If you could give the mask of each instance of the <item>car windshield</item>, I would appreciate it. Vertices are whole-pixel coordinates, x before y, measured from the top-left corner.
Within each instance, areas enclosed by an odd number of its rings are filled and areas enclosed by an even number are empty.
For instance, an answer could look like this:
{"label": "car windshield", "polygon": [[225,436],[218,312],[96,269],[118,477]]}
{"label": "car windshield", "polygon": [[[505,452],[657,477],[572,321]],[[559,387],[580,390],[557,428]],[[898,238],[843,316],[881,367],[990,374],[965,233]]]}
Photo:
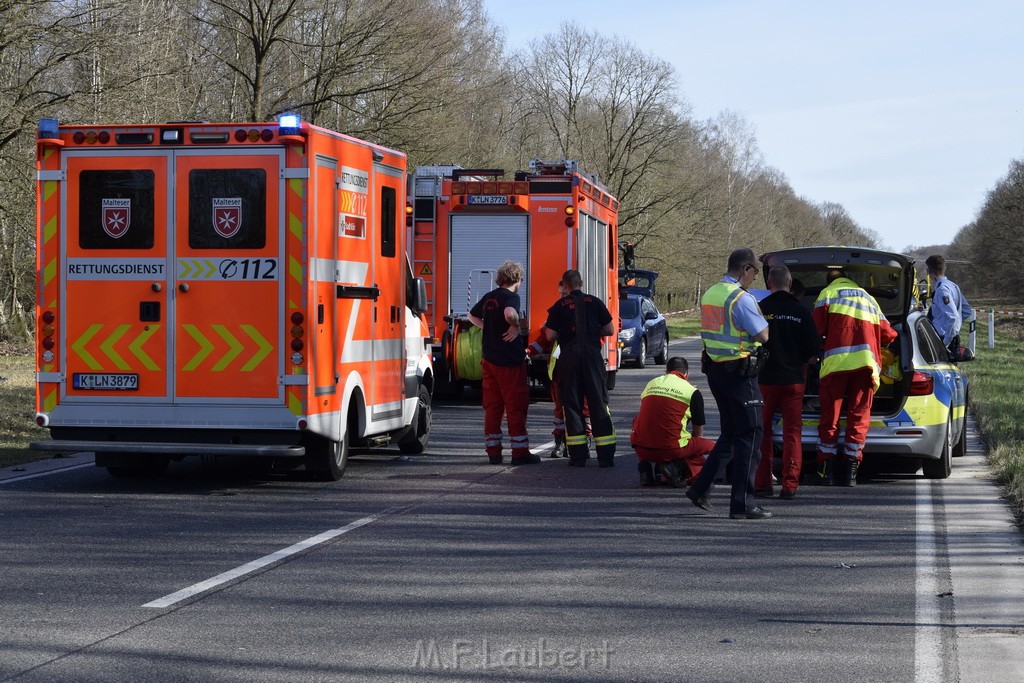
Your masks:
{"label": "car windshield", "polygon": [[619,308],[621,318],[635,318],[639,316],[639,301],[634,299],[622,299]]}

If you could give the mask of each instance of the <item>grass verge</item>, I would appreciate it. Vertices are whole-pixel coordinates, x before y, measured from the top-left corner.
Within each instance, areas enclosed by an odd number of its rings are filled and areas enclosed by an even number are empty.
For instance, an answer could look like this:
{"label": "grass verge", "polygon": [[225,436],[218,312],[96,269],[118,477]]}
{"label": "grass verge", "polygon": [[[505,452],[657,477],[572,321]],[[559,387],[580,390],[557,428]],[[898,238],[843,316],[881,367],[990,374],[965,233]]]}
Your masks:
{"label": "grass verge", "polygon": [[0,355],[0,467],[8,466],[51,457],[51,454],[37,451],[29,451],[27,446],[29,441],[46,438],[49,433],[35,424],[34,399],[34,364],[32,356],[18,355]]}
{"label": "grass verge", "polygon": [[969,379],[969,402],[981,433],[988,446],[990,464],[999,483],[1005,487],[1006,494],[1019,524],[1024,524],[1024,419],[1024,397],[1019,389],[1024,383],[1024,365],[1020,362],[1024,355],[1024,322],[1016,318],[995,319],[995,349],[987,348],[988,327],[985,322],[979,321],[977,332],[977,356],[974,361],[961,364],[961,369]]}

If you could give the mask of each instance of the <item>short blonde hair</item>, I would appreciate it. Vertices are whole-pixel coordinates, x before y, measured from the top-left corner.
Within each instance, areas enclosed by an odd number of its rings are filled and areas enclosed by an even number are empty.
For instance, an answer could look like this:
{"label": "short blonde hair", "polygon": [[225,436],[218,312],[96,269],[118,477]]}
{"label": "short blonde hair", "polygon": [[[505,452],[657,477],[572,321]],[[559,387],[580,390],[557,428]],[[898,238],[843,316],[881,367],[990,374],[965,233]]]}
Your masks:
{"label": "short blonde hair", "polygon": [[512,261],[505,261],[497,270],[496,282],[499,287],[507,287],[523,280],[523,267],[520,263]]}

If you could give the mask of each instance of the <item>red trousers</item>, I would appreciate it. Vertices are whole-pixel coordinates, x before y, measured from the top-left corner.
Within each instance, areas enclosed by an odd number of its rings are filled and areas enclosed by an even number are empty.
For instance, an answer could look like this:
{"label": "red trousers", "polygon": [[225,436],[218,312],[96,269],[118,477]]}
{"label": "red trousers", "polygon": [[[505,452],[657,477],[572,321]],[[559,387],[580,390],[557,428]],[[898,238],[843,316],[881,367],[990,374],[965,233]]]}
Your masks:
{"label": "red trousers", "polygon": [[819,463],[832,459],[837,454],[839,423],[844,397],[846,400],[846,416],[845,450],[847,457],[852,457],[859,462],[870,422],[870,414],[874,393],[871,368],[864,368],[849,372],[832,373],[821,378],[819,392],[821,411],[821,417],[819,425],[818,453],[817,458]]}
{"label": "red trousers", "polygon": [[776,412],[781,413],[782,419],[783,449],[781,486],[784,491],[795,492],[798,487],[802,464],[802,446],[801,442],[802,422],[802,406],[805,388],[805,384],[778,385],[760,384],[763,401],[763,419],[764,433],[761,444],[761,459],[755,477],[755,488],[772,488],[773,441],[773,419]]}
{"label": "red trousers", "polygon": [[677,460],[684,460],[689,468],[692,478],[697,477],[706,461],[705,457],[714,447],[715,441],[701,437],[691,437],[687,445],[681,448],[659,449],[647,448],[640,446],[634,446],[638,460],[660,464]]}
{"label": "red trousers", "polygon": [[502,454],[502,419],[506,416],[511,444],[513,458],[528,456],[530,452],[526,425],[529,402],[529,394],[527,368],[525,363],[514,366],[500,366],[482,359],[482,402],[485,413],[484,424],[486,451],[489,456],[497,456]]}

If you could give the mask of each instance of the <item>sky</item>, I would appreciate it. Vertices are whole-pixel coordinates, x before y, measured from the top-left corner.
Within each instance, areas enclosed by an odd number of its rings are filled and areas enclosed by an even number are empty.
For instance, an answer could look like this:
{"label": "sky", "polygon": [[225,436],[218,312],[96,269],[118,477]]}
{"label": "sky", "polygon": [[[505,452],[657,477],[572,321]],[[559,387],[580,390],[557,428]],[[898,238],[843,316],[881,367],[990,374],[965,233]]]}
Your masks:
{"label": "sky", "polygon": [[1024,3],[1019,0],[860,0],[853,2],[823,0],[483,0],[484,8],[494,24],[504,29],[510,51],[557,31],[562,22],[573,22],[581,29],[624,39],[650,55],[673,64],[693,119],[708,120],[726,111],[738,114],[750,125],[766,164],[783,173],[796,194],[814,203],[840,203],[860,226],[877,232],[886,248],[902,251],[909,246],[947,245],[961,228],[974,220],[989,191],[1006,176],[1011,160],[1024,158]]}

